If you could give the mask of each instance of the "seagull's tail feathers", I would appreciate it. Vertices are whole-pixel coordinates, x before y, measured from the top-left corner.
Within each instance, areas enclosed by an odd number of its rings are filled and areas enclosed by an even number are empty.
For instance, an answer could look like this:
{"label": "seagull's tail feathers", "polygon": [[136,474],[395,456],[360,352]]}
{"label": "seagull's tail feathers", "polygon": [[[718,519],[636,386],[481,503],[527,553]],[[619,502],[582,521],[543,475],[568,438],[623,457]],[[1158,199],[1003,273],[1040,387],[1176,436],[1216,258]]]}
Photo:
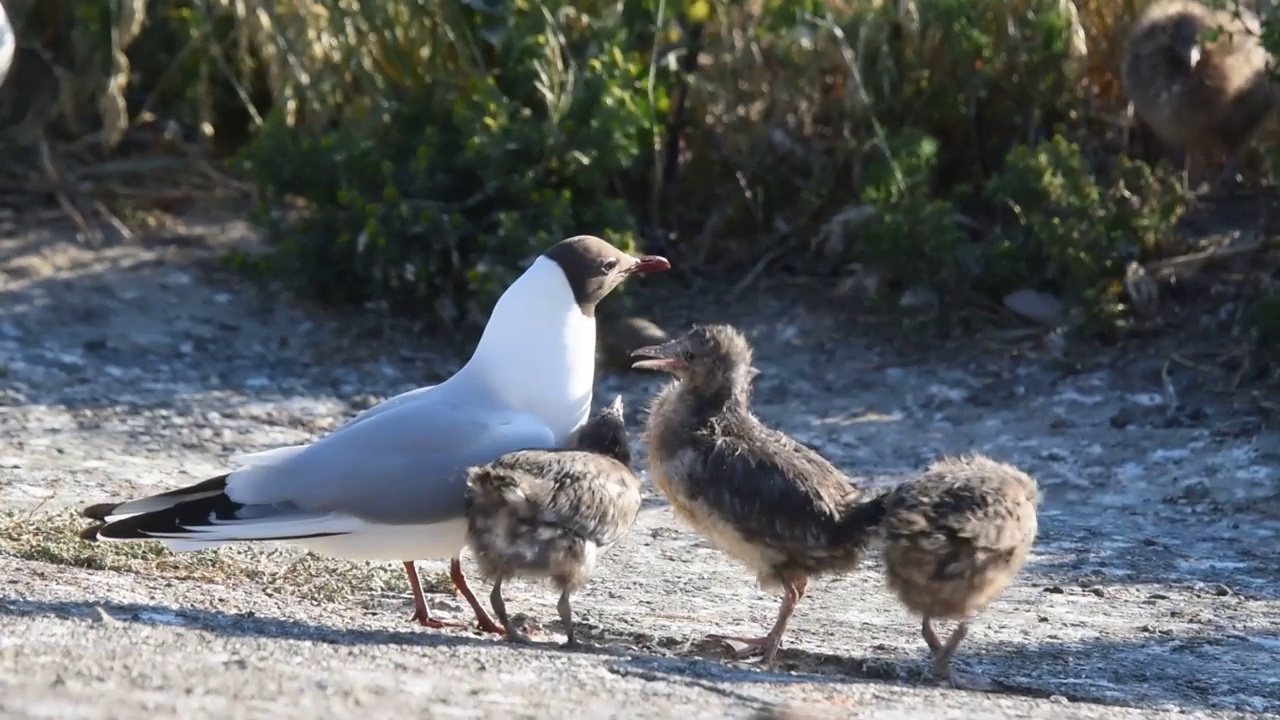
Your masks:
{"label": "seagull's tail feathers", "polygon": [[98,504],[85,508],[81,514],[100,523],[79,532],[81,539],[96,541],[160,540],[172,550],[181,551],[204,549],[232,542],[255,541],[288,541],[348,534],[359,528],[360,520],[342,514],[309,512],[290,504],[248,505],[234,501],[226,493],[227,474],[183,488],[127,502]]}
{"label": "seagull's tail feathers", "polygon": [[154,512],[167,509],[182,503],[213,497],[225,497],[226,486],[229,475],[225,474],[195,484],[131,501],[115,503],[99,503],[82,509],[81,514],[85,517],[107,523],[130,516]]}

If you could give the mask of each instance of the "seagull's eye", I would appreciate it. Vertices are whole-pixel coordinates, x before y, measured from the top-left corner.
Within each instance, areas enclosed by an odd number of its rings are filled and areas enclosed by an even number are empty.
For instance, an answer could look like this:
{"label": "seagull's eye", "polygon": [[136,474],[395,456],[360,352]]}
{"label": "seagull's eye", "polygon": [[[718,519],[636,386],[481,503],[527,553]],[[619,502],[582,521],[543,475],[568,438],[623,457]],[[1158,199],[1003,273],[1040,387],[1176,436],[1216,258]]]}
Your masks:
{"label": "seagull's eye", "polygon": [[611,258],[606,260],[602,263],[602,269],[606,272],[612,272],[617,266],[619,261],[615,258]]}
{"label": "seagull's eye", "polygon": [[689,363],[693,362],[695,358],[695,354],[692,350],[686,349],[681,352],[681,358],[684,362]]}

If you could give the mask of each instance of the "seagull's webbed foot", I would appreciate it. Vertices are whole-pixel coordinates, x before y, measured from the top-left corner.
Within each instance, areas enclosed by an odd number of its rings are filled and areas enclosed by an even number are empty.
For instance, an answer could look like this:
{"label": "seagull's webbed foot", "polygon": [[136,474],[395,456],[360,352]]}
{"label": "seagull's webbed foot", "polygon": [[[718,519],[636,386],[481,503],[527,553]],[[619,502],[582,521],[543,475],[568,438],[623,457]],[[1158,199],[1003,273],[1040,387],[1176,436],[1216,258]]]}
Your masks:
{"label": "seagull's webbed foot", "polygon": [[414,613],[410,616],[409,620],[429,629],[442,629],[451,625],[432,616],[420,584],[419,578],[413,561],[404,561],[404,566],[413,597],[414,607]]}
{"label": "seagull's webbed foot", "polygon": [[415,609],[415,612],[408,618],[410,622],[415,622],[425,628],[438,630],[448,628],[462,628],[469,627],[467,623],[452,621],[445,621],[431,616],[428,610],[425,614]]}

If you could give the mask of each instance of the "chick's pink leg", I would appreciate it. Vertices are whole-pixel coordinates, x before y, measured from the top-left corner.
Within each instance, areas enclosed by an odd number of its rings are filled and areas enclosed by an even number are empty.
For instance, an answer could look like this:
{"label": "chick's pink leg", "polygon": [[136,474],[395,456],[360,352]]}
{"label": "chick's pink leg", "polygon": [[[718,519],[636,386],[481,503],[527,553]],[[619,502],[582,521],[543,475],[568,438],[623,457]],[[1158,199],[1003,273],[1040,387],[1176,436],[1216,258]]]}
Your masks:
{"label": "chick's pink leg", "polygon": [[788,623],[798,602],[802,599],[807,589],[807,577],[801,577],[783,582],[784,594],[774,626],[766,635],[759,637],[739,637],[719,635],[711,635],[710,638],[748,646],[734,654],[740,658],[749,656],[762,650],[764,655],[763,661],[767,669],[773,670],[776,664],[776,654],[779,648]]}

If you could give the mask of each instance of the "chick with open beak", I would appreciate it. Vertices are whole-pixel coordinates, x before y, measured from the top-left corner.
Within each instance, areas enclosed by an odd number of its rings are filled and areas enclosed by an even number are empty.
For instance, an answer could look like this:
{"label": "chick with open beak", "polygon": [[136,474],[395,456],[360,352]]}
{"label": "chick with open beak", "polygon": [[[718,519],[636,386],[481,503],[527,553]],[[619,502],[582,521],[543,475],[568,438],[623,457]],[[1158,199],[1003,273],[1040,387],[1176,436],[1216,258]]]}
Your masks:
{"label": "chick with open beak", "polygon": [[752,568],[764,588],[780,588],[783,594],[777,620],[767,635],[757,638],[716,637],[747,646],[742,655],[763,651],[765,665],[772,670],[787,624],[811,577],[852,570],[858,565],[883,514],[883,502],[862,502],[863,491],[816,451],[763,424],[751,410],[751,383],[757,372],[752,363],[752,351],[745,337],[730,325],[714,325],[696,328],[668,343],[633,350],[634,367],[668,372],[676,379],[661,390],[651,404],[646,431],[649,474],[678,515],[719,549]]}

